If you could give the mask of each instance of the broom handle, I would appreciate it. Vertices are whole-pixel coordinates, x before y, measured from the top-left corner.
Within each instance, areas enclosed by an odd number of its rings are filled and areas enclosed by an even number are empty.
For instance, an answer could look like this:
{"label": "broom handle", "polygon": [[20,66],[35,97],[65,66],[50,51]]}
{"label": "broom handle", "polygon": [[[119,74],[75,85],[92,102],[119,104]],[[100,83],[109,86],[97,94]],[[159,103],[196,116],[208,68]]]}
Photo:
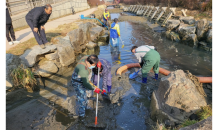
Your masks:
{"label": "broom handle", "polygon": [[124,46],[124,44],[122,40],[121,36],[120,35],[121,42]]}
{"label": "broom handle", "polygon": [[[97,97],[96,108],[96,112],[95,123],[95,127],[97,124],[97,117],[98,105],[98,94],[97,92]],[[99,67],[98,70],[98,81],[97,86],[99,89]]]}

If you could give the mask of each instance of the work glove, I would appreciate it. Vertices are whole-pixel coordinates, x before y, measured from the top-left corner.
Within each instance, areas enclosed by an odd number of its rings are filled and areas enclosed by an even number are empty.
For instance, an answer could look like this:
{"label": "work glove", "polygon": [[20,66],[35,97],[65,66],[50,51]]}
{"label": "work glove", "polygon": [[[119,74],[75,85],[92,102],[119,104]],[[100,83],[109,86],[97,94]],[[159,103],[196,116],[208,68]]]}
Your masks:
{"label": "work glove", "polygon": [[100,70],[102,64],[101,64],[100,60],[97,64],[97,66]]}
{"label": "work glove", "polygon": [[106,91],[107,90],[103,89],[102,94],[105,94],[106,96]]}
{"label": "work glove", "polygon": [[110,94],[111,90],[111,86],[107,86],[107,90]]}
{"label": "work glove", "polygon": [[142,83],[147,83],[147,77],[143,78],[145,77],[142,77]]}
{"label": "work glove", "polygon": [[155,77],[154,75],[153,79],[158,80],[158,74],[155,73]]}
{"label": "work glove", "polygon": [[100,93],[100,89],[99,88],[95,88],[94,92],[95,92],[99,94]]}

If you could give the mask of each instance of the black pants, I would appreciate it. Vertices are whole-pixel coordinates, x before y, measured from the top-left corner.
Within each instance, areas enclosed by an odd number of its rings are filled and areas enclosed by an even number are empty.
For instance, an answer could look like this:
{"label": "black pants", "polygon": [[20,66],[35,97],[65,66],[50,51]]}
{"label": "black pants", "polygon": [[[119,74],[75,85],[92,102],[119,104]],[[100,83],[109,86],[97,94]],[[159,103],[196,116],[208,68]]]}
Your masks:
{"label": "black pants", "polygon": [[26,19],[27,24],[29,25],[32,30],[33,33],[35,38],[39,45],[40,45],[44,44],[48,42],[46,37],[45,30],[43,29],[41,29],[41,25],[38,26],[37,29],[38,27],[38,32],[34,32],[33,28],[34,30],[34,28],[33,24],[31,20]]}
{"label": "black pants", "polygon": [[[10,41],[11,43],[11,39],[12,37],[13,41],[16,41],[15,34],[13,29],[13,25],[11,24],[6,24],[6,37],[9,43]],[[10,32],[11,37],[10,39],[9,33]]]}

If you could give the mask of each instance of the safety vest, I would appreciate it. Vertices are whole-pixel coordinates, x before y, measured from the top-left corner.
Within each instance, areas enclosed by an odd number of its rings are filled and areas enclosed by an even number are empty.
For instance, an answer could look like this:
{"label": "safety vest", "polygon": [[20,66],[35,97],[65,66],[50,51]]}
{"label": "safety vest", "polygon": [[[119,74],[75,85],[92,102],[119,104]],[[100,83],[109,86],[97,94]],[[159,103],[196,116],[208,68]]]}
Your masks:
{"label": "safety vest", "polygon": [[104,15],[104,18],[106,21],[107,17],[110,17],[110,14],[108,10],[107,13],[105,11],[103,15]]}

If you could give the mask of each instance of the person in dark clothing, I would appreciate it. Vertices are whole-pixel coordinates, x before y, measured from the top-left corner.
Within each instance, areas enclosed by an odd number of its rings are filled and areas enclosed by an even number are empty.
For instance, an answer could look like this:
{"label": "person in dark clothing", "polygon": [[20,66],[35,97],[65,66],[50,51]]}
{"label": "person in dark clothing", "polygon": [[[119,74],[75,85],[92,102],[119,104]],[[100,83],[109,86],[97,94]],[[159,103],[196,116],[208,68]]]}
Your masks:
{"label": "person in dark clothing", "polygon": [[32,30],[36,40],[42,49],[46,48],[45,47],[45,45],[52,45],[52,43],[49,43],[46,38],[45,30],[44,26],[45,24],[48,20],[52,12],[52,6],[49,4],[46,5],[41,7],[36,7],[30,11],[28,13],[26,16],[26,21]]}
{"label": "person in dark clothing", "polygon": [[[6,37],[8,41],[9,45],[14,45],[12,44],[20,43],[20,41],[16,41],[16,39],[13,27],[11,18],[9,12],[8,8],[6,8]],[[12,37],[13,41],[11,40]],[[9,35],[10,32],[10,36]],[[11,36],[11,38],[9,37]]]}

